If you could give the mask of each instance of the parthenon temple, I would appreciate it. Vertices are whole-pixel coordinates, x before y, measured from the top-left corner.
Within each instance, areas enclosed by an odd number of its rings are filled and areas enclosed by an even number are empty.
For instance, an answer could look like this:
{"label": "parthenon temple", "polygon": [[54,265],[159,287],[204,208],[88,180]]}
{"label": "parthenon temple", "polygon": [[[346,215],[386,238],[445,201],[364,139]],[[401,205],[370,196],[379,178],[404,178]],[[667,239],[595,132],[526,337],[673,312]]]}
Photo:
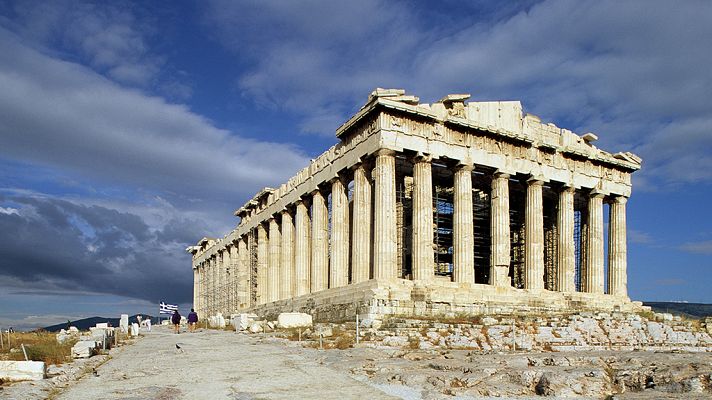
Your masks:
{"label": "parthenon temple", "polygon": [[626,203],[631,193],[631,173],[641,168],[641,158],[629,152],[610,153],[596,148],[594,133],[580,135],[525,113],[519,101],[468,102],[469,94],[451,94],[432,104],[421,104],[418,98],[398,89],[375,89],[358,112],[336,130],[337,143],[277,188],[264,188],[235,212],[240,224],[221,239],[204,238],[186,250],[191,253],[194,278],[194,307],[202,316],[250,311],[262,315],[293,311],[310,313],[318,320],[345,320],[353,317],[374,318],[385,315],[444,315],[456,313],[490,313],[562,312],[582,310],[634,311],[642,306],[628,298],[627,285]]}

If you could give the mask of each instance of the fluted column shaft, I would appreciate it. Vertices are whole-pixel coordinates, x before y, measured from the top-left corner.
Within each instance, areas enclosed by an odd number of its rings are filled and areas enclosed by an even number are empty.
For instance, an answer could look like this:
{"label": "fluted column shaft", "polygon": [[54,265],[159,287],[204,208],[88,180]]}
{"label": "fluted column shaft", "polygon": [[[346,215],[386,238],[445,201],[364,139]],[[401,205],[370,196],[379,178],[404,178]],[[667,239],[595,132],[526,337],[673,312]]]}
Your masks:
{"label": "fluted column shaft", "polygon": [[241,291],[240,280],[242,267],[241,269],[240,251],[238,242],[233,242],[231,248],[230,261],[231,259],[230,274],[230,288],[231,298],[229,310],[230,313],[236,312],[240,307],[240,299]]}
{"label": "fluted column shaft", "polygon": [[193,269],[194,276],[193,289],[193,308],[197,310],[198,308],[198,300],[200,295],[199,290],[199,271],[197,267]]}
{"label": "fluted column shaft", "polygon": [[609,293],[616,296],[627,296],[627,257],[626,208],[627,198],[622,196],[616,196],[613,200],[610,206],[609,223],[609,284]]}
{"label": "fluted column shaft", "polygon": [[508,277],[511,257],[510,254],[510,227],[509,204],[509,174],[495,173],[492,180],[491,205],[491,253],[490,284],[497,286],[511,286],[511,279]]}
{"label": "fluted column shaft", "polygon": [[454,204],[453,227],[453,280],[457,282],[474,283],[474,233],[473,210],[472,183],[472,171],[473,169],[471,165],[459,165],[454,174]]}
{"label": "fluted column shaft", "polygon": [[231,288],[229,282],[230,274],[229,276],[231,259],[230,254],[230,247],[226,247],[222,253],[222,260],[220,272],[219,299],[219,312],[226,316],[229,312],[229,303],[231,296],[230,292]]}
{"label": "fluted column shaft", "polygon": [[588,206],[588,226],[586,259],[587,257],[586,269],[585,292],[594,293],[600,294],[604,293],[604,261],[603,218],[603,199],[604,195],[599,193],[594,193],[589,197]]}
{"label": "fluted column shaft", "polygon": [[289,211],[285,210],[281,212],[281,236],[282,240],[280,257],[279,274],[280,289],[279,294],[279,299],[287,299],[292,297],[293,293],[293,283],[294,254],[293,250],[294,230],[294,225],[292,216]]}
{"label": "fluted column shaft", "polygon": [[432,184],[432,174],[431,157],[425,156],[418,156],[413,161],[413,179],[414,177],[412,216],[412,262],[413,280],[419,280],[432,281],[434,277],[433,221]]}
{"label": "fluted column shaft", "polygon": [[524,289],[544,289],[544,238],[543,215],[543,182],[532,178],[528,181],[525,214],[525,258]]}
{"label": "fluted column shaft", "polygon": [[268,302],[268,279],[269,253],[268,249],[269,245],[269,241],[266,228],[262,223],[257,226],[257,255],[258,269],[257,267],[258,284],[257,291],[258,295],[257,304],[263,304]]}
{"label": "fluted column shaft", "polygon": [[345,184],[341,177],[331,180],[332,212],[331,237],[330,278],[329,287],[339,287],[348,285],[349,236],[349,202]]}
{"label": "fluted column shaft", "polygon": [[557,242],[557,260],[556,285],[555,290],[563,292],[575,292],[575,254],[574,231],[574,197],[575,189],[571,187],[566,187],[560,192],[559,197],[557,219],[557,231],[558,235]]}
{"label": "fluted column shaft", "polygon": [[301,200],[296,203],[295,234],[295,297],[310,293],[310,261],[311,257],[310,250],[310,222],[307,205]]}
{"label": "fluted column shaft", "polygon": [[397,278],[397,246],[395,164],[395,151],[382,149],[376,153],[376,164],[373,171],[375,200],[374,207],[374,278]]}
{"label": "fluted column shaft", "polygon": [[323,194],[319,191],[315,191],[312,195],[312,220],[311,273],[311,292],[315,292],[326,289],[328,284],[328,209]]}
{"label": "fluted column shaft", "polygon": [[236,309],[243,309],[250,306],[250,278],[249,257],[246,238],[241,236],[237,243],[238,254],[237,277],[237,292]]}
{"label": "fluted column shaft", "polygon": [[210,315],[214,315],[216,313],[217,285],[217,274],[218,270],[217,265],[217,255],[215,254],[211,256],[210,265],[210,300],[209,311]]}
{"label": "fluted column shaft", "polygon": [[352,248],[352,283],[357,283],[369,280],[370,276],[371,248],[371,198],[372,190],[367,170],[363,164],[359,164],[354,170],[353,210],[352,229],[353,233]]}
{"label": "fluted column shaft", "polygon": [[269,255],[268,280],[267,284],[268,288],[268,301],[271,302],[279,299],[279,293],[280,285],[279,280],[280,276],[279,271],[281,244],[281,236],[279,224],[274,217],[269,219]]}

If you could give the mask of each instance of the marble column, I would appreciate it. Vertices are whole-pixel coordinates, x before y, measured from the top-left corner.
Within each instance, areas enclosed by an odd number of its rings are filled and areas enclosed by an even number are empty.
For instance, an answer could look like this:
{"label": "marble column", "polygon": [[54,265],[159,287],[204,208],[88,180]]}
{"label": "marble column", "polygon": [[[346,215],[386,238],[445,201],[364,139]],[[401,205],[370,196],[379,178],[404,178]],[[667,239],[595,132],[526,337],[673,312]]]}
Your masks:
{"label": "marble column", "polygon": [[287,210],[281,211],[281,232],[282,238],[279,271],[279,276],[280,288],[279,295],[280,299],[290,299],[293,295],[293,286],[294,254],[293,250],[294,230],[294,225],[291,213]]}
{"label": "marble column", "polygon": [[472,174],[473,166],[469,165],[457,165],[454,176],[454,204],[453,227],[453,281],[467,283],[475,283],[474,266],[474,232],[473,209],[472,184]]}
{"label": "marble column", "polygon": [[433,217],[432,182],[432,156],[418,156],[413,159],[413,178],[414,184],[412,198],[412,265],[413,279],[429,282],[434,279]]}
{"label": "marble column", "polygon": [[376,154],[376,164],[373,171],[374,185],[374,275],[375,279],[392,278],[397,278],[397,236],[396,215],[395,152],[387,149],[380,149]]}
{"label": "marble column", "polygon": [[586,267],[585,292],[600,294],[604,294],[604,253],[603,210],[603,194],[593,191],[589,197],[588,206],[588,231],[586,245]]}
{"label": "marble column", "polygon": [[574,231],[574,197],[575,189],[571,187],[566,187],[560,192],[559,197],[557,219],[557,231],[558,235],[557,242],[557,268],[555,281],[556,285],[555,290],[563,292],[575,292],[575,254]]}
{"label": "marble column", "polygon": [[209,315],[215,315],[217,311],[217,305],[216,307],[217,297],[217,284],[218,280],[217,277],[218,269],[217,258],[217,254],[212,254],[210,262],[210,294]]}
{"label": "marble column", "polygon": [[511,286],[511,280],[509,276],[510,259],[511,259],[509,200],[509,174],[496,172],[493,176],[492,182],[491,203],[491,224],[490,228],[491,236],[491,255],[490,278],[490,284],[496,286]]}
{"label": "marble column", "polygon": [[281,236],[279,224],[275,218],[271,217],[269,220],[269,253],[268,280],[267,284],[268,290],[268,302],[271,302],[279,300],[279,291],[280,287],[279,278],[279,270],[281,246]]}
{"label": "marble column", "polygon": [[352,246],[352,283],[357,283],[366,281],[370,279],[371,247],[371,212],[372,190],[367,169],[362,162],[355,167],[354,173],[353,210],[352,229],[353,233]]}
{"label": "marble column", "polygon": [[237,292],[236,305],[237,309],[243,309],[250,306],[250,274],[249,257],[246,237],[242,237],[237,241],[238,255],[238,264],[236,268],[237,280]]}
{"label": "marble column", "polygon": [[348,285],[349,238],[349,204],[346,186],[343,177],[337,177],[331,180],[332,212],[331,235],[330,280],[329,287],[339,287]]}
{"label": "marble column", "polygon": [[231,308],[230,313],[235,312],[240,309],[241,298],[240,300],[241,290],[240,281],[242,270],[242,263],[239,245],[239,241],[233,241],[232,245],[231,260],[231,291],[232,295]]}
{"label": "marble column", "polygon": [[609,256],[609,272],[608,289],[610,294],[623,297],[627,297],[627,267],[626,218],[626,208],[627,198],[622,196],[615,196],[610,204],[609,223],[609,244],[608,248]]}
{"label": "marble column", "polygon": [[224,315],[228,315],[230,311],[231,288],[230,283],[230,266],[231,262],[230,251],[233,246],[229,246],[222,250],[222,262],[220,270],[220,282],[218,294],[219,294],[219,311]]}
{"label": "marble column", "polygon": [[311,236],[312,240],[311,253],[311,292],[315,292],[327,289],[328,281],[328,251],[329,247],[328,238],[328,210],[324,196],[319,190],[312,193],[312,232]]}
{"label": "marble column", "polygon": [[198,301],[200,295],[199,290],[199,270],[196,265],[193,269],[194,276],[193,293],[193,308],[197,310],[198,308]]}
{"label": "marble column", "polygon": [[257,273],[258,277],[257,298],[257,304],[263,304],[268,302],[268,292],[267,288],[268,284],[268,271],[269,261],[268,263],[269,253],[268,249],[269,245],[269,240],[267,235],[267,231],[263,223],[257,225],[257,260],[258,264]]}
{"label": "marble column", "polygon": [[299,200],[296,204],[295,228],[296,232],[295,237],[295,296],[307,295],[310,291],[310,261],[311,257],[310,250],[310,221],[307,206],[303,200]]}
{"label": "marble column", "polygon": [[543,181],[531,177],[528,181],[525,212],[525,243],[524,288],[527,289],[540,290],[544,288],[544,238],[543,215]]}

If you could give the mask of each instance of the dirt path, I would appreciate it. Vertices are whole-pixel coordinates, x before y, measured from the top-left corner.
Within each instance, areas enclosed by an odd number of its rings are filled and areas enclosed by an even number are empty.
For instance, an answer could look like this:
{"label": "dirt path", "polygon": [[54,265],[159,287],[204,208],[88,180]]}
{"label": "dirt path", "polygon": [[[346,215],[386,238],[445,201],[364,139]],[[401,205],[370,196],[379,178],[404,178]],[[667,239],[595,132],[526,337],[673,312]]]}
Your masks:
{"label": "dirt path", "polygon": [[[97,370],[99,377],[90,374],[61,394],[58,399],[68,400],[95,399],[288,399],[395,399],[390,396],[366,384],[353,379],[346,373],[326,366],[317,352],[283,346],[276,346],[268,339],[223,331],[203,331],[192,334],[184,333],[177,335],[171,333],[164,327],[159,327],[133,345],[128,346]],[[176,349],[175,344],[181,345],[181,350]]]}

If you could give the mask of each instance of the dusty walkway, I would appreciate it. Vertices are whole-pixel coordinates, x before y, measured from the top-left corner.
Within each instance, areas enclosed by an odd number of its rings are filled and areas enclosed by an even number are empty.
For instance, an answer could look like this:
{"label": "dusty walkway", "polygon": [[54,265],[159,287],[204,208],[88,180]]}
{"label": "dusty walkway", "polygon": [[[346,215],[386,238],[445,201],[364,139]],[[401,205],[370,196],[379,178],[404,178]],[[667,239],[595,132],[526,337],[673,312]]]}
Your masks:
{"label": "dusty walkway", "polygon": [[[68,400],[95,399],[278,399],[390,399],[394,398],[366,384],[353,379],[346,373],[325,366],[319,357],[313,357],[317,352],[264,343],[260,337],[223,331],[204,331],[191,334],[187,333],[173,334],[163,327],[159,327],[135,344],[125,348],[97,370],[99,377],[89,374],[78,383],[61,394],[58,399]],[[181,350],[176,349],[175,344],[181,345]]]}

